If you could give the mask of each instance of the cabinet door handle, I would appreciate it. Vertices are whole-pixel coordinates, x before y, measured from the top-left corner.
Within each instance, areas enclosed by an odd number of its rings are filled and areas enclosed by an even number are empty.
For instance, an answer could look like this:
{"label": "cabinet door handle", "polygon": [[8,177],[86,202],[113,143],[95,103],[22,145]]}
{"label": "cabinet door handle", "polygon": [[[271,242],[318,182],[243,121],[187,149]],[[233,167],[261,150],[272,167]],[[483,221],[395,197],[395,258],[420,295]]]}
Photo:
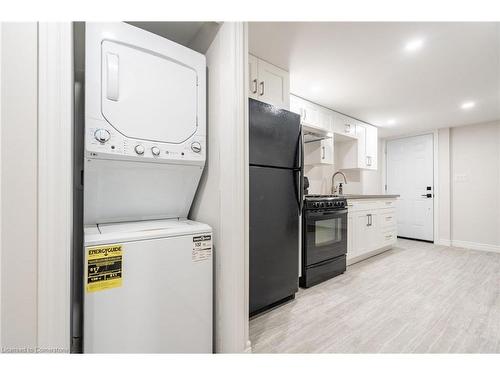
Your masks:
{"label": "cabinet door handle", "polygon": [[252,93],[255,93],[253,94],[257,93],[258,87],[258,83],[257,79],[253,79],[252,81],[253,85]]}
{"label": "cabinet door handle", "polygon": [[261,89],[260,94],[260,96],[263,96],[265,92],[265,86],[264,81],[261,81],[260,84]]}
{"label": "cabinet door handle", "polygon": [[350,133],[350,129],[351,125],[349,124],[345,124],[345,133]]}
{"label": "cabinet door handle", "polygon": [[324,160],[325,158],[325,146],[322,146],[321,149],[321,159]]}

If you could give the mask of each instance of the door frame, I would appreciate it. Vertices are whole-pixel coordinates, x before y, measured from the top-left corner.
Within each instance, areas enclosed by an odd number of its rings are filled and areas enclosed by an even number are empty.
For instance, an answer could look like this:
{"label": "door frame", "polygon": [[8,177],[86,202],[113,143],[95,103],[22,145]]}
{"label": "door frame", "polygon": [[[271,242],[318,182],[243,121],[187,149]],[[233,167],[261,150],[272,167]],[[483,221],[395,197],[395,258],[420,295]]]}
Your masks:
{"label": "door frame", "polygon": [[387,158],[387,142],[402,139],[425,135],[432,135],[433,143],[433,215],[433,243],[438,243],[440,238],[439,233],[439,162],[438,158],[439,154],[438,143],[438,129],[431,131],[417,132],[404,135],[390,137],[384,138],[384,170],[385,176],[383,176],[384,186],[384,192],[387,192],[387,169],[388,165]]}
{"label": "door frame", "polygon": [[39,70],[38,89],[38,153],[39,157],[38,172],[38,288],[38,347],[66,352],[70,352],[71,336],[70,332],[71,322],[71,268],[73,204],[72,192],[73,172],[73,41],[72,22],[43,22],[39,24],[38,47],[38,66]]}

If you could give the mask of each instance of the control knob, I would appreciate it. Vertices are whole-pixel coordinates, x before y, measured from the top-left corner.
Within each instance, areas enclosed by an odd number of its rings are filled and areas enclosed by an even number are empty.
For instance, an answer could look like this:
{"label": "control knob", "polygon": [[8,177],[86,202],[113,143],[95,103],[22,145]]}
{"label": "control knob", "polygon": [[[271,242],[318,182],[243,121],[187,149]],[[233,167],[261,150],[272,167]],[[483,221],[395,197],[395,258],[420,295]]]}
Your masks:
{"label": "control knob", "polygon": [[154,146],[151,149],[151,151],[154,156],[158,156],[160,153],[160,149],[158,147]]}
{"label": "control knob", "polygon": [[110,134],[108,130],[104,129],[97,129],[94,133],[94,135],[95,139],[101,143],[103,143],[107,142],[110,138]]}
{"label": "control knob", "polygon": [[139,155],[143,155],[145,150],[144,147],[145,146],[140,145],[136,145],[135,148],[135,152]]}
{"label": "control knob", "polygon": [[201,144],[198,142],[195,142],[191,143],[191,150],[196,153],[200,153],[201,151]]}

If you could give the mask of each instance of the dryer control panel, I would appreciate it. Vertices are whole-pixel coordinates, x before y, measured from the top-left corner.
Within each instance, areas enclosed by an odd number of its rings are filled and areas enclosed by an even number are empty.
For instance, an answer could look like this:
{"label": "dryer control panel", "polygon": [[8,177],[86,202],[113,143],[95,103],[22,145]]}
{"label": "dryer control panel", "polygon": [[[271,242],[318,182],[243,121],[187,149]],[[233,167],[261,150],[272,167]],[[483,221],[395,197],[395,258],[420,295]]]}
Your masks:
{"label": "dryer control panel", "polygon": [[91,121],[87,120],[86,133],[86,157],[91,158],[121,160],[140,161],[137,159],[142,159],[149,162],[166,163],[193,164],[204,163],[206,155],[206,143],[205,136],[195,135],[184,142],[179,144],[157,142],[146,140],[129,138],[121,134],[109,124],[101,121]]}

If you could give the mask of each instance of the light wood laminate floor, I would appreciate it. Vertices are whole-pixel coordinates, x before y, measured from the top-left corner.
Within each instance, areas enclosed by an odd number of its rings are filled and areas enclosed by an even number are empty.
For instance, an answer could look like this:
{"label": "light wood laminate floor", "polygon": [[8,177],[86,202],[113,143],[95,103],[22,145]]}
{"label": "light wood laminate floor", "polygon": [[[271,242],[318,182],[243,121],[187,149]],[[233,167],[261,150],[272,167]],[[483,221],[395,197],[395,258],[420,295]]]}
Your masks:
{"label": "light wood laminate floor", "polygon": [[300,289],[295,300],[250,320],[250,336],[253,352],[260,353],[381,353],[500,353],[500,254],[440,246],[421,242],[400,239],[396,248],[351,266],[340,276],[308,289]]}

